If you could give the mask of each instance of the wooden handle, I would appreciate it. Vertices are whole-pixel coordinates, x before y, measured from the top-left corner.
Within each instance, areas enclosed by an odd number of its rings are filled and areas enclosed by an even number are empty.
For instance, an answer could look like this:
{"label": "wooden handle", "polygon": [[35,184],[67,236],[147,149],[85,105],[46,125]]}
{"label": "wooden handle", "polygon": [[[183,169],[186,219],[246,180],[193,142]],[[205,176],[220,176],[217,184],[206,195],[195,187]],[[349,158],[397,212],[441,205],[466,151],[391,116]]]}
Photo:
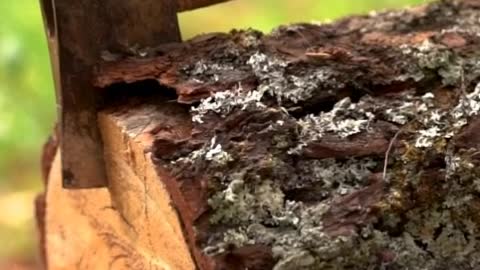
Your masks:
{"label": "wooden handle", "polygon": [[103,147],[97,124],[97,110],[103,98],[91,83],[93,69],[101,60],[101,53],[106,50],[117,52],[125,52],[137,45],[141,48],[155,46],[162,43],[182,41],[177,21],[177,10],[176,2],[169,0],[105,0],[101,1],[93,0],[41,0],[46,24],[52,45],[53,65],[56,75],[57,102],[59,108],[61,135],[62,166],[65,188],[90,188],[103,187],[107,185],[107,176],[105,172]]}
{"label": "wooden handle", "polygon": [[191,10],[219,3],[224,2],[231,1],[229,0],[177,0],[178,12],[184,11]]}
{"label": "wooden handle", "polygon": [[46,30],[47,36],[49,38],[54,38],[56,34],[56,33],[55,10],[53,0],[40,0],[40,4]]}

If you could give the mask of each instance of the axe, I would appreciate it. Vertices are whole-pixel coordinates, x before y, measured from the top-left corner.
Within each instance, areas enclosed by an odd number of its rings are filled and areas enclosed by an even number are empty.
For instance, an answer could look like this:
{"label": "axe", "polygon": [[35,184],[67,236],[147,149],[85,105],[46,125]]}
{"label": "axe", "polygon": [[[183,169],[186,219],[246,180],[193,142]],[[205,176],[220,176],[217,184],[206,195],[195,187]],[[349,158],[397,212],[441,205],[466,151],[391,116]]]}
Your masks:
{"label": "axe", "polygon": [[229,0],[40,0],[48,43],[55,85],[58,115],[58,123],[62,164],[63,187],[68,188],[92,188],[108,186],[103,155],[103,146],[97,124],[97,111],[100,100],[100,91],[93,86],[92,77],[95,69],[102,61],[102,53],[106,51],[123,52],[134,46],[141,48],[153,47],[162,43],[177,42],[181,41],[177,17],[177,12],[193,9]]}

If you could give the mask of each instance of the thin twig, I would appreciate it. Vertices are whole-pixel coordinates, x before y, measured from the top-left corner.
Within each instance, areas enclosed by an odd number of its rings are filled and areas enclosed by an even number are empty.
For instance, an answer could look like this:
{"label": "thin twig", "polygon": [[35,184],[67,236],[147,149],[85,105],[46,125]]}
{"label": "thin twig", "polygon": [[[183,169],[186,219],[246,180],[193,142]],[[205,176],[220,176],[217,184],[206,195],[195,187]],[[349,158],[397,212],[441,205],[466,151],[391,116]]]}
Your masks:
{"label": "thin twig", "polygon": [[386,176],[387,172],[388,162],[389,156],[394,143],[395,142],[397,138],[403,130],[406,125],[405,125],[398,130],[394,136],[390,141],[389,145],[386,152],[385,153],[385,157],[383,171],[383,180],[386,181]]}
{"label": "thin twig", "polygon": [[383,171],[383,180],[386,181],[387,170],[388,166],[388,161],[390,154],[390,153],[397,138],[405,129],[408,126],[412,123],[417,120],[418,116],[417,114],[417,116],[408,122],[398,130],[394,136],[390,141],[389,145],[386,152],[385,153],[385,157]]}

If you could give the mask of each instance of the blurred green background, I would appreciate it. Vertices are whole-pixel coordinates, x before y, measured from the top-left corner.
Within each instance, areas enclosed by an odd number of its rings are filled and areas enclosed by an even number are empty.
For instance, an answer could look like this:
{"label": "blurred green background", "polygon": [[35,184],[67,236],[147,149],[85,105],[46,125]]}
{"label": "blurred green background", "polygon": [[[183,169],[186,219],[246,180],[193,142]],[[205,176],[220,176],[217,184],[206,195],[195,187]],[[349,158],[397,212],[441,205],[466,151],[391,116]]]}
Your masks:
{"label": "blurred green background", "polygon": [[[37,259],[36,250],[36,239],[33,217],[33,200],[36,193],[42,189],[39,171],[39,159],[41,146],[51,130],[55,117],[54,93],[48,55],[38,0],[0,0],[0,243],[0,269],[4,269],[1,262],[16,261],[18,266],[22,264],[34,264]],[[199,33],[217,31],[227,31],[232,28],[242,28],[251,27],[267,32],[277,25],[295,22],[325,21],[343,16],[388,8],[394,8],[426,2],[424,0],[250,0],[238,0],[206,9],[180,14],[180,21],[184,39]]]}

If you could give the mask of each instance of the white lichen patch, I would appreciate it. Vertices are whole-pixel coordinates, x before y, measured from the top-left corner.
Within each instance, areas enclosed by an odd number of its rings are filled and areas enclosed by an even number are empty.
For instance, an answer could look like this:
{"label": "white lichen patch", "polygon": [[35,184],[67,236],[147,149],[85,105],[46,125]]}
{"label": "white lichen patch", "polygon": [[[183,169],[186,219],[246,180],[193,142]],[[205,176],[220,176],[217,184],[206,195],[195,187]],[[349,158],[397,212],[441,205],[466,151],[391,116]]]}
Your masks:
{"label": "white lichen patch", "polygon": [[[411,246],[410,250],[417,250],[419,255],[426,252],[435,258],[445,258],[454,255],[454,260],[468,260],[468,255],[474,255],[478,249],[480,242],[474,237],[467,237],[468,234],[473,235],[478,234],[478,228],[468,226],[474,222],[467,219],[462,220],[462,225],[460,226],[453,216],[458,215],[458,211],[454,214],[450,211],[446,210],[438,205],[433,205],[427,211],[416,209],[407,213],[409,222],[404,226],[409,233],[404,243],[410,243]],[[471,199],[468,195],[461,200],[456,202],[452,202],[456,210],[463,203]],[[400,253],[402,257],[407,256],[414,260],[413,254],[404,254]],[[424,247],[420,248],[419,245],[414,243],[414,239],[417,239],[417,243],[421,241]],[[401,260],[407,259],[405,258],[398,258]],[[461,268],[455,267],[455,269],[463,269]]]}
{"label": "white lichen patch", "polygon": [[424,113],[416,115],[416,119],[426,128],[417,131],[417,137],[415,143],[415,147],[420,148],[427,148],[432,147],[437,139],[450,138],[460,130],[464,126],[468,123],[468,119],[473,116],[478,115],[480,111],[480,83],[475,88],[473,92],[462,95],[457,105],[451,110],[430,109]]}
{"label": "white lichen patch", "polygon": [[368,119],[347,119],[339,120],[335,121],[333,115],[326,113],[319,116],[315,116],[311,114],[298,121],[301,128],[301,132],[300,134],[303,138],[307,138],[306,142],[307,141],[313,141],[321,139],[324,135],[331,132],[338,134],[341,138],[345,138],[351,135],[356,134],[366,129],[368,123]]}
{"label": "white lichen patch", "polygon": [[459,128],[467,124],[468,117],[474,116],[480,114],[480,82],[472,92],[461,96],[460,100],[457,106],[451,111],[451,115],[455,121],[454,123],[455,127]]}
{"label": "white lichen patch", "polygon": [[453,136],[454,132],[452,131],[447,112],[443,110],[435,109],[430,109],[430,110],[421,114],[418,114],[415,120],[421,123],[424,128],[416,131],[417,134],[415,142],[415,147],[420,148],[428,148],[433,146],[438,139],[449,138]]}
{"label": "white lichen patch", "polygon": [[454,136],[459,130],[459,129],[467,124],[469,118],[479,114],[480,110],[480,84],[470,93],[466,93],[461,96],[458,103],[453,109],[437,108],[434,101],[435,97],[433,93],[429,92],[422,96],[408,95],[399,99],[387,102],[388,107],[383,108],[383,117],[390,121],[401,125],[405,125],[410,122],[415,122],[420,124],[420,128],[415,129],[416,136],[414,146],[418,148],[430,148],[439,140],[448,139]]}
{"label": "white lichen patch", "polygon": [[[345,252],[351,252],[353,246],[355,242],[354,238],[342,237],[343,236],[333,237],[329,236],[325,231],[322,221],[322,216],[328,211],[329,207],[327,203],[305,204],[301,202],[285,201],[285,206],[282,211],[278,213],[278,218],[288,221],[278,228],[263,225],[260,220],[253,220],[234,229],[230,229],[214,237],[222,240],[204,248],[206,251],[220,253],[227,245],[242,246],[249,244],[259,244],[271,246],[273,255],[277,262],[274,269],[281,270],[310,269],[309,267],[321,267],[311,269],[330,269],[329,266],[337,264],[340,265],[338,269],[342,269],[342,261],[335,261],[339,256]],[[368,249],[360,252],[367,252]]]}
{"label": "white lichen patch", "polygon": [[[404,56],[413,57],[417,61],[416,65],[409,66],[407,73],[402,75],[396,79],[403,81],[409,79],[413,79],[417,81],[424,79],[426,74],[433,71],[437,73],[442,79],[443,85],[457,85],[464,79],[470,80],[474,79],[480,75],[480,59],[478,55],[466,57],[462,57],[456,54],[454,50],[440,43],[433,43],[430,39],[426,39],[424,42],[418,45],[403,45],[400,47]],[[452,33],[474,35],[471,31],[473,28],[469,27],[460,29],[456,26],[449,29],[444,29],[440,34]],[[477,24],[476,29],[480,28]],[[478,20],[474,22],[478,24]],[[478,32],[474,34],[479,35]]]}
{"label": "white lichen patch", "polygon": [[245,181],[240,174],[233,174],[233,178],[227,188],[214,194],[208,201],[211,208],[215,211],[210,217],[210,222],[213,224],[223,223],[221,224],[239,224],[253,222],[271,222],[273,215],[279,215],[283,208],[284,202],[284,195],[279,186],[270,180],[265,180],[255,186],[245,185]]}
{"label": "white lichen patch", "polygon": [[288,66],[287,62],[277,58],[269,57],[265,54],[260,52],[256,52],[251,56],[247,62],[248,65],[250,65],[255,74],[260,78],[268,78],[273,71],[274,75],[280,75],[278,71],[283,75],[283,69]]}
{"label": "white lichen patch", "polygon": [[415,147],[420,148],[425,148],[430,147],[433,145],[435,138],[442,136],[440,132],[440,130],[436,125],[425,130],[420,130],[418,131],[419,135],[416,140],[415,143]]}
{"label": "white lichen patch", "polygon": [[208,151],[205,154],[205,159],[209,161],[212,161],[218,164],[223,165],[224,165],[233,160],[233,159],[230,154],[223,150],[221,144],[216,144],[216,137],[213,137]]}
{"label": "white lichen patch", "polygon": [[334,78],[335,72],[330,68],[325,67],[320,69],[315,70],[313,73],[302,76],[294,76],[292,75],[287,77],[288,87],[284,89],[281,92],[273,90],[269,92],[276,96],[280,103],[284,99],[290,100],[295,103],[306,100],[312,97],[315,91],[321,86],[334,86],[339,88],[343,88],[343,84],[339,82],[337,83]]}
{"label": "white lichen patch", "polygon": [[419,108],[423,110],[424,107],[423,104],[417,107],[413,102],[408,102],[408,101],[404,103],[399,107],[395,108],[388,108],[385,112],[386,118],[390,121],[399,124],[405,124],[415,116],[414,111]]}
{"label": "white lichen patch", "polygon": [[204,82],[204,80],[208,81],[212,81],[217,82],[222,74],[234,70],[234,66],[230,64],[213,62],[212,61],[200,60],[193,65],[182,68],[182,71],[190,76],[190,80],[196,81],[200,83]]}
{"label": "white lichen patch", "polygon": [[446,174],[447,178],[449,178],[454,175],[459,174],[465,173],[475,168],[475,167],[474,163],[470,160],[471,155],[466,154],[462,156],[461,155],[449,153],[445,158],[446,168]]}
{"label": "white lichen patch", "polygon": [[266,106],[261,102],[264,92],[255,90],[246,92],[242,88],[240,84],[236,89],[218,92],[207,98],[201,100],[201,103],[197,106],[191,108],[193,122],[203,123],[203,116],[211,112],[215,113],[223,117],[225,117],[235,109],[245,110],[248,109],[263,108]]}
{"label": "white lichen patch", "polygon": [[232,70],[235,68],[233,66],[229,65],[221,65],[217,63],[211,63],[207,62],[204,60],[199,60],[193,67],[191,71],[191,74],[195,76],[199,76],[204,74],[208,72],[212,72],[227,71]]}
{"label": "white lichen patch", "polygon": [[377,162],[369,158],[358,159],[354,158],[341,162],[331,158],[326,159],[318,160],[301,160],[297,165],[301,181],[297,181],[292,188],[310,188],[313,186],[320,187],[324,191],[322,195],[325,197],[329,196],[335,193],[343,195],[361,187],[365,185],[368,177],[377,165]]}
{"label": "white lichen patch", "polygon": [[434,97],[435,97],[433,93],[429,92],[421,96],[415,103],[416,109],[416,115],[414,119],[423,124],[425,128],[417,131],[417,136],[415,142],[415,147],[420,148],[425,148],[432,147],[436,139],[440,137],[447,138],[446,134],[449,127],[446,123],[447,121],[446,117],[447,113],[445,110],[435,109],[435,106],[433,102]]}
{"label": "white lichen patch", "polygon": [[[377,164],[373,160],[367,158],[359,160],[351,160],[341,163],[333,159],[304,161],[299,164],[299,172],[304,175],[308,175],[310,179],[302,179],[297,182],[305,182],[309,181],[325,190],[335,190],[339,193],[332,192],[327,198],[317,202],[307,204],[297,201],[286,200],[284,192],[279,188],[278,183],[268,179],[256,179],[254,185],[251,179],[245,179],[245,173],[231,173],[224,189],[219,191],[212,196],[208,202],[214,212],[210,217],[210,224],[237,225],[234,227],[211,236],[211,241],[204,247],[204,251],[211,256],[221,253],[230,245],[238,247],[254,244],[259,244],[271,246],[274,257],[277,261],[275,268],[280,270],[295,269],[301,269],[318,264],[326,267],[341,254],[352,248],[355,240],[345,237],[331,237],[325,230],[322,220],[323,216],[328,212],[331,199],[340,194],[342,189],[346,189],[350,192],[363,185],[365,180]],[[372,231],[368,233],[363,229],[362,234],[366,238],[376,234]]]}
{"label": "white lichen patch", "polygon": [[233,160],[232,156],[229,153],[222,149],[222,145],[216,142],[216,137],[214,137],[210,140],[210,144],[206,144],[199,149],[191,152],[188,156],[179,158],[171,162],[172,164],[181,163],[193,163],[198,160],[205,160],[210,161],[214,163],[214,165],[218,165],[222,166]]}
{"label": "white lichen patch", "polygon": [[238,200],[238,195],[241,191],[244,185],[244,180],[242,179],[233,179],[228,185],[227,190],[226,188],[223,192],[224,194],[224,198],[227,202],[231,202],[233,203]]}
{"label": "white lichen patch", "polygon": [[247,29],[247,30],[241,32],[240,37],[239,43],[242,47],[249,48],[254,48],[258,47],[261,43],[261,39],[258,38],[261,34],[261,33],[255,30],[251,29]]}
{"label": "white lichen patch", "polygon": [[322,112],[318,115],[310,114],[298,120],[299,129],[300,145],[295,148],[290,150],[290,154],[298,153],[306,144],[320,139],[327,134],[335,135],[344,138],[368,130],[369,124],[375,117],[373,113],[359,109],[356,103],[352,103],[348,97],[337,102],[331,111],[327,112]]}
{"label": "white lichen patch", "polygon": [[384,110],[383,114],[386,119],[392,122],[403,125],[416,118],[420,114],[424,113],[434,108],[433,100],[434,96],[432,93],[429,92],[420,97],[409,94],[405,96],[400,99],[396,99],[389,101],[388,106],[389,107]]}
{"label": "white lichen patch", "polygon": [[335,80],[336,72],[330,67],[321,67],[313,69],[309,73],[298,75],[287,74],[287,70],[288,62],[274,57],[268,56],[259,52],[255,52],[247,62],[251,67],[257,77],[261,82],[258,88],[260,91],[265,92],[276,98],[279,105],[282,105],[285,99],[294,103],[306,100],[312,97],[316,90],[321,87],[338,88],[343,87],[343,84]]}
{"label": "white lichen patch", "polygon": [[478,22],[480,21],[480,15],[477,10],[462,10],[462,15],[457,17],[452,27],[448,29],[446,29],[446,31],[451,32],[461,33],[468,34],[468,35],[480,37],[480,26]]}
{"label": "white lichen patch", "polygon": [[397,79],[403,81],[410,78],[420,82],[425,77],[424,70],[429,70],[436,71],[442,78],[442,83],[445,85],[455,85],[461,78],[463,70],[463,60],[455,57],[451,50],[450,50],[443,45],[434,43],[427,38],[424,42],[418,45],[403,45],[400,47],[404,55],[415,58],[417,61],[417,67],[412,67],[408,74],[404,74]]}

